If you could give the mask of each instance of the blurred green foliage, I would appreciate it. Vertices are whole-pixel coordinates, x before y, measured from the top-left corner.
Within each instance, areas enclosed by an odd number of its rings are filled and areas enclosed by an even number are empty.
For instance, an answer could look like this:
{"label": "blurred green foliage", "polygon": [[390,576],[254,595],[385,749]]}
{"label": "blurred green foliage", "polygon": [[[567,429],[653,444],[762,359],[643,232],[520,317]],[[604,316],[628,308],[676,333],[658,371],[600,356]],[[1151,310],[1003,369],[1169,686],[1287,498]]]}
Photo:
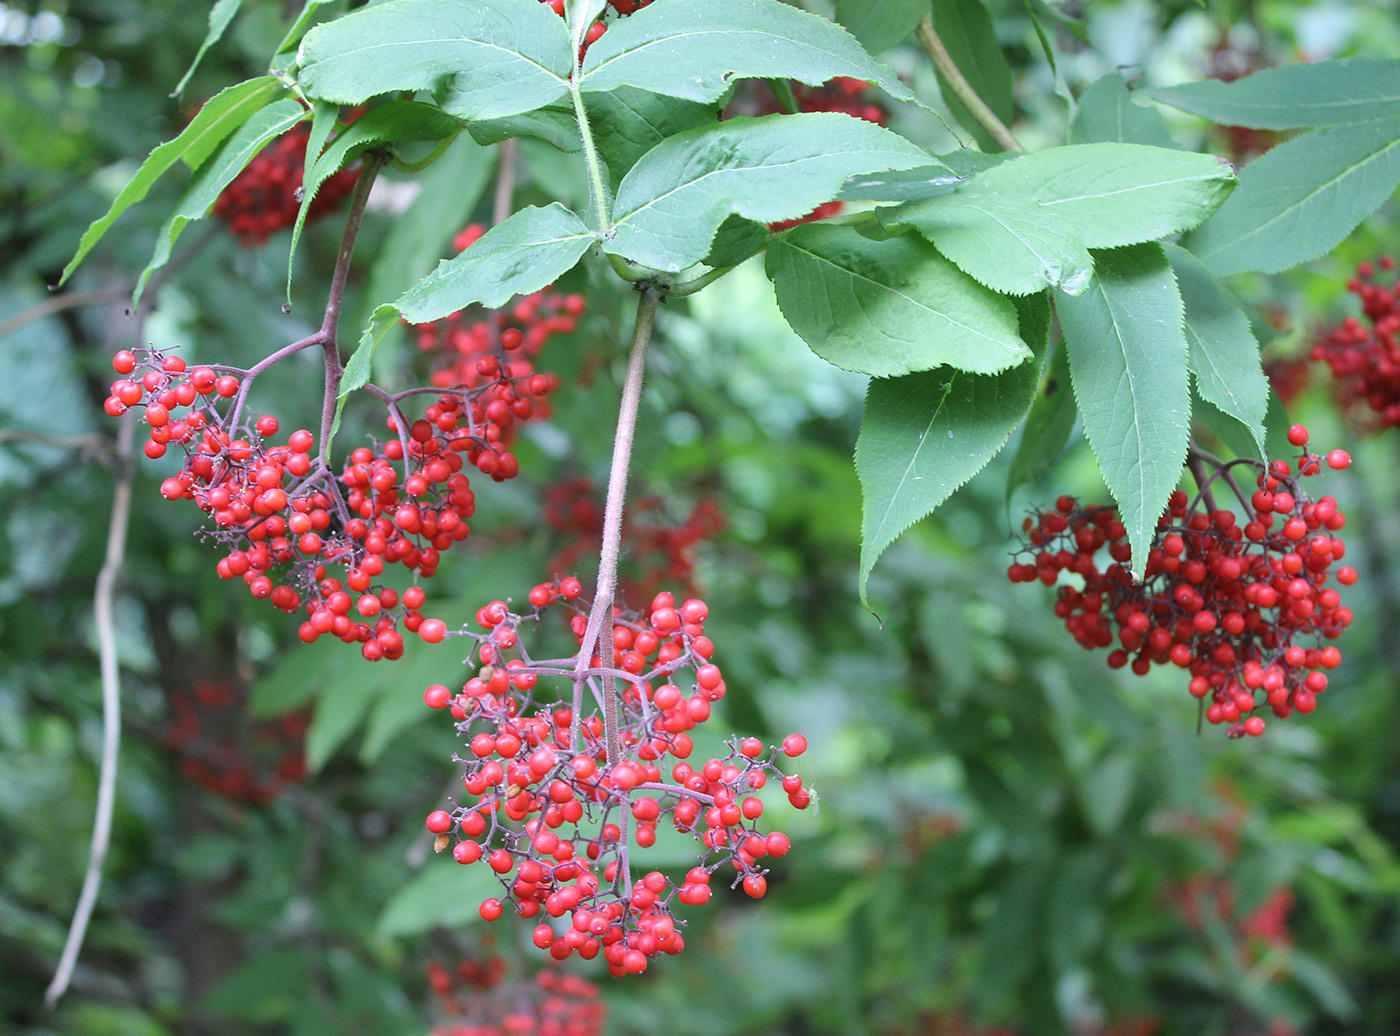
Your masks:
{"label": "blurred green foliage", "polygon": [[[731,690],[716,725],[773,738],[801,728],[813,744],[801,767],[820,810],[781,819],[795,841],[760,905],[730,893],[692,914],[686,954],[606,988],[612,1033],[940,1035],[946,1033],[1391,1036],[1400,1027],[1400,708],[1399,465],[1394,431],[1354,442],[1355,465],[1328,485],[1349,511],[1348,544],[1361,572],[1344,662],[1316,715],[1275,725],[1261,742],[1196,736],[1194,705],[1172,673],[1133,678],[1079,652],[1051,613],[1048,594],[1003,579],[1019,509],[1064,492],[1104,495],[1081,439],[1006,506],[1009,452],[894,547],[873,573],[871,616],[857,605],[858,491],[850,458],[864,381],[818,362],[780,320],[759,270],[745,267],[661,316],[634,481],[684,514],[704,494],[720,500],[729,528],[701,551],[699,575]],[[121,301],[32,319],[0,340],[0,426],[81,443],[0,443],[0,961],[0,1020],[14,1034],[424,1033],[430,1025],[423,965],[433,955],[520,951],[525,926],[485,928],[474,911],[490,880],[430,854],[421,820],[455,785],[451,728],[419,704],[423,685],[454,678],[452,649],[412,643],[403,662],[368,664],[342,645],[302,647],[290,622],[217,578],[187,508],[169,507],[155,491],[166,465],[141,459],[119,610],[125,718],[116,830],[103,894],[71,994],[51,1013],[41,1003],[82,878],[95,793],[101,710],[90,602],[111,503],[110,421],[101,414],[112,350],[133,344]],[[168,97],[208,27],[200,5],[124,0],[0,5],[0,323],[42,302],[86,223],[103,209],[143,153],[178,129],[200,99],[257,70],[297,6],[248,0],[224,43],[206,56],[182,99]],[[1016,75],[1017,130],[1030,147],[1062,140],[1067,116],[1057,83],[1076,89],[1116,66],[1154,83],[1207,74],[1221,45],[1263,64],[1309,56],[1400,53],[1400,28],[1372,4],[1007,3],[989,4]],[[589,297],[589,315],[541,358],[563,381],[551,423],[526,435],[516,483],[482,486],[474,535],[436,578],[449,621],[539,582],[557,544],[538,520],[545,488],[572,474],[604,479],[618,387],[627,295],[586,267],[564,286]],[[145,336],[194,358],[247,362],[306,332],[338,240],[332,221],[308,228],[291,317],[280,310],[286,234],[253,251],[220,233],[164,289]],[[367,220],[348,310],[353,316],[431,268],[460,224],[489,218],[494,152],[463,139],[420,176],[391,176]],[[176,702],[201,681],[231,686],[251,716],[310,710],[309,774],[263,805],[210,793],[167,746]],[[1290,276],[1245,280],[1273,355],[1297,355],[1318,324],[1348,311],[1341,283],[1350,267],[1393,241],[1394,213],[1386,209],[1337,251]],[[131,287],[176,186],[162,186],[109,235],[71,290],[108,293]],[[533,146],[524,147],[516,205],[581,191],[575,167]],[[257,404],[295,427],[319,406],[294,364],[259,383]],[[1294,404],[1321,443],[1353,440],[1320,384]],[[391,384],[422,377],[406,338],[392,334],[379,355]],[[915,50],[886,55],[926,98],[938,87]],[[943,129],[916,111],[899,128],[938,150]],[[1180,140],[1198,146],[1202,124],[1164,110]],[[1057,45],[1052,70],[1027,11]],[[365,431],[368,412],[350,414],[344,442]]]}

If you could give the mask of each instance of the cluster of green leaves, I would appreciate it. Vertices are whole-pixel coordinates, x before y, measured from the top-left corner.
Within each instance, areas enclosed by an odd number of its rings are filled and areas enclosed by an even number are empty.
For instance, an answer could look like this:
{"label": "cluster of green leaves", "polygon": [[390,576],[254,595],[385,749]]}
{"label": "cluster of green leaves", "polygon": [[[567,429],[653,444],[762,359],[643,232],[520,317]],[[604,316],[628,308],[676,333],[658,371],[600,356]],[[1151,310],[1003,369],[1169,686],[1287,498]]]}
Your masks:
{"label": "cluster of green leaves", "polygon": [[[872,378],[856,461],[865,499],[860,586],[886,547],[982,468],[1024,421],[1054,434],[1024,436],[1010,486],[1054,462],[1078,416],[1140,557],[1182,467],[1194,417],[1239,452],[1265,454],[1269,394],[1248,320],[1217,276],[1249,270],[1278,272],[1330,249],[1400,183],[1399,64],[1389,61],[1330,61],[1263,72],[1231,84],[1204,82],[1148,92],[1155,99],[1233,126],[1309,130],[1249,166],[1240,187],[1228,162],[1177,147],[1160,113],[1133,100],[1120,76],[1105,76],[1080,96],[1065,145],[1028,154],[995,152],[982,127],[957,103],[950,110],[989,150],[936,156],[889,130],[836,113],[717,119],[717,112],[742,77],[819,84],[839,75],[865,79],[900,101],[917,103],[909,88],[867,52],[900,42],[927,14],[994,111],[1011,117],[1011,73],[982,4],[842,0],[836,15],[851,30],[776,0],[735,0],[713,11],[684,0],[660,0],[618,21],[580,57],[582,35],[603,8],[598,0],[571,2],[563,20],[534,0],[388,0],[311,28],[285,73],[231,86],[208,103],[180,136],[157,149],[83,240],[67,274],[121,212],[180,159],[198,173],[168,221],[141,282],[168,259],[171,244],[268,139],[305,117],[313,119],[306,187],[292,249],[319,183],[367,149],[449,141],[464,128],[485,143],[520,134],[584,153],[591,184],[591,212],[580,214],[557,202],[521,209],[391,301],[380,299],[341,390],[346,396],[369,379],[374,349],[400,318],[424,323],[474,305],[493,307],[550,284],[595,250],[627,277],[683,294],[760,250],[786,319],[820,357]],[[874,204],[853,216],[768,235],[763,225],[796,218],[835,198]],[[340,106],[390,97],[374,108],[328,144]],[[228,7],[210,15],[211,39],[224,29]],[[286,95],[289,90],[314,102],[309,113]]]}

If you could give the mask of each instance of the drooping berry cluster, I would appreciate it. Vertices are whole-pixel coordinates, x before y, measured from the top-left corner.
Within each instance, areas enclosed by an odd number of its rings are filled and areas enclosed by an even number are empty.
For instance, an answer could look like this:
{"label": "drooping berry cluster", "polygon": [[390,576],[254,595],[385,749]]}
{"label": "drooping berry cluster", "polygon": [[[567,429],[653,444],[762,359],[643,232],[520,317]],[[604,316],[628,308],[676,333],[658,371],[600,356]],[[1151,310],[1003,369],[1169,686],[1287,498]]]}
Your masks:
{"label": "drooping berry cluster", "polygon": [[[426,822],[442,851],[457,833],[451,854],[462,865],[482,860],[499,875],[507,894],[482,902],[480,915],[492,921],[511,908],[522,917],[539,919],[532,941],[557,959],[603,955],[613,975],[642,972],[655,955],[680,953],[685,943],[672,906],[705,904],[716,870],[756,899],[767,890],[763,860],[787,854],[790,842],[782,833],[760,834],[756,823],[765,807],[755,793],[774,778],[799,810],[812,800],[799,775],[781,773],[776,759],[805,752],[806,738],[791,734],[777,750],[754,738],[730,739],[727,753],[695,766],[686,761],[695,747],[688,732],[706,720],[727,689],[704,629],[708,608],[695,598],[678,605],[669,593],[658,594],[645,616],[616,610],[602,637],[612,637],[616,666],[605,669],[599,656],[536,661],[521,642],[522,626],[539,626],[551,605],[569,608],[568,629],[582,645],[591,616],[577,579],[567,578],[532,588],[529,611],[519,615],[498,600],[477,611],[481,633],[467,631],[482,669],[458,692],[434,684],[423,695],[429,707],[450,710],[469,749],[463,787],[475,802],[432,812]],[[633,856],[656,843],[662,820],[699,842],[698,861],[678,885],[656,869],[634,878]],[[689,692],[680,687],[682,673],[693,673]],[[544,692],[545,687],[563,685],[562,696]]]}
{"label": "drooping berry cluster", "polygon": [[[520,297],[508,308],[484,314],[464,310],[437,321],[414,325],[417,346],[431,359],[430,383],[436,387],[474,389],[493,382],[498,388],[488,391],[484,403],[488,409],[499,403],[491,413],[505,432],[514,422],[549,416],[539,401],[559,383],[552,374],[537,372],[533,362],[546,342],[556,334],[573,332],[587,304],[580,294],[560,294],[547,289]],[[454,248],[462,252],[483,234],[484,227],[473,223],[454,239]],[[524,398],[509,387],[523,380],[533,390]]]}
{"label": "drooping berry cluster", "polygon": [[[214,213],[228,224],[230,231],[246,248],[260,244],[277,231],[295,224],[300,207],[310,127],[302,123],[280,136],[261,151],[220,194],[214,203]],[[359,176],[358,168],[339,169],[321,184],[308,210],[308,221],[330,213],[352,191]]]}
{"label": "drooping berry cluster", "polygon": [[428,982],[437,1000],[441,1021],[431,1029],[432,1036],[600,1036],[607,1013],[597,986],[581,978],[552,968],[544,968],[530,977],[510,979],[505,959],[492,955],[483,961],[463,960],[451,971],[434,961],[427,966]]}
{"label": "drooping berry cluster", "polygon": [[[1384,255],[1376,263],[1364,262],[1358,265],[1357,276],[1347,281],[1347,290],[1360,300],[1364,318],[1348,317],[1313,345],[1311,359],[1327,364],[1335,380],[1338,399],[1342,406],[1360,414],[1369,409],[1370,421],[1384,427],[1400,425],[1400,347],[1396,344],[1400,330],[1400,281],[1394,281],[1395,260]],[[1391,275],[1390,283],[1378,282],[1382,273]]]}
{"label": "drooping berry cluster", "polygon": [[[679,585],[694,591],[695,547],[722,532],[726,524],[722,510],[712,497],[701,497],[681,524],[665,520],[666,501],[657,495],[644,495],[636,498],[624,516],[622,528],[622,553],[628,572],[619,578],[625,597],[639,601],[653,597],[663,584]],[[561,572],[576,568],[580,560],[597,551],[604,525],[604,510],[592,480],[582,476],[562,479],[546,489],[542,512],[545,523],[566,539],[549,564],[550,571]]]}
{"label": "drooping berry cluster", "polygon": [[399,592],[376,581],[389,563],[400,563],[422,579],[434,575],[442,552],[467,536],[475,501],[465,469],[468,465],[498,481],[516,476],[519,464],[505,446],[512,424],[554,386],[545,376],[516,377],[499,370],[473,387],[444,393],[409,425],[394,404],[386,424],[396,436],[377,448],[361,447],[352,452],[339,478],[315,451],[315,435],[302,428],[275,445],[280,423],[270,414],[250,421],[241,415],[241,379],[223,368],[188,367],[182,358],[155,350],[119,351],[112,363],[121,378],[114,382],[105,409],[114,416],[141,405],[149,431],[145,454],[158,459],[173,445],[184,453],[181,471],[161,484],[161,494],[171,500],[190,499],[214,520],[206,534],[228,551],[217,565],[221,577],[243,579],[252,594],[289,613],[306,613],[298,634],[309,643],[325,633],[359,645],[366,659],[399,658],[404,650],[399,625],[431,642],[441,641],[446,624],[421,614],[426,594],[418,585]]}
{"label": "drooping berry cluster", "polygon": [[[1358,576],[1352,567],[1332,568],[1345,554],[1345,544],[1334,535],[1346,522],[1333,497],[1308,500],[1287,462],[1274,460],[1266,470],[1257,460],[1221,463],[1194,502],[1176,490],[1158,524],[1141,584],[1132,580],[1126,531],[1111,507],[1081,507],[1072,497],[1060,497],[1054,509],[1025,519],[1026,542],[1007,572],[1013,582],[1059,583],[1055,612],[1085,649],[1111,648],[1107,664],[1143,675],[1154,665],[1172,664],[1190,672],[1189,692],[1205,704],[1204,715],[1212,724],[1227,724],[1230,737],[1262,734],[1266,723],[1254,710],[1266,703],[1277,717],[1312,712],[1341,656],[1336,646],[1322,644],[1339,636],[1353,617],[1329,582],[1351,585]],[[1232,511],[1213,507],[1210,484],[1230,484],[1245,503],[1230,470],[1242,466],[1257,470],[1256,489],[1247,502],[1250,518],[1242,527]],[[1306,452],[1298,460],[1299,476],[1317,474],[1323,458]],[[1333,450],[1325,460],[1335,470],[1351,462],[1345,451]],[[1295,424],[1288,435],[1299,448],[1307,443],[1307,429]],[[1082,587],[1059,582],[1065,574],[1079,577]]]}
{"label": "drooping berry cluster", "polygon": [[246,709],[246,692],[228,681],[196,680],[189,689],[171,695],[174,716],[163,737],[168,748],[178,756],[180,773],[210,793],[236,801],[265,804],[304,778],[303,741],[310,717],[304,712],[291,712],[275,719],[255,720]]}

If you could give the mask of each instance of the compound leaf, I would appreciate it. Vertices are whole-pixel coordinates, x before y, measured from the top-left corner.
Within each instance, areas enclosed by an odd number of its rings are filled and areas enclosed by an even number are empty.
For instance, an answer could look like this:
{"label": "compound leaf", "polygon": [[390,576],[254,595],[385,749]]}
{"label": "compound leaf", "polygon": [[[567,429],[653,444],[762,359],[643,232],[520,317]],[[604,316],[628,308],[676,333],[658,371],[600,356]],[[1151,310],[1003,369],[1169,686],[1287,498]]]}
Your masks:
{"label": "compound leaf", "polygon": [[1083,295],[1056,294],[1056,306],[1067,349],[1073,387],[1086,433],[1129,535],[1134,573],[1141,575],[1155,526],[1183,469],[1189,433],[1190,402],[1187,345],[1183,324],[1183,302],[1162,246],[1151,243],[1095,253],[1096,277]]}
{"label": "compound leaf", "polygon": [[1073,295],[1085,290],[1093,273],[1093,260],[1079,233],[1048,207],[1032,199],[985,189],[975,181],[951,193],[880,213],[886,227],[913,227],[973,278],[996,291],[1013,295],[1029,295],[1053,286]]}
{"label": "compound leaf", "polygon": [[776,238],[767,248],[766,267],[785,318],[818,355],[839,367],[882,377],[902,375],[946,365],[970,372],[995,373],[1023,363],[1031,354],[1018,336],[1016,312],[1010,301],[982,287],[944,258],[935,248],[910,234],[876,241],[847,226],[816,223],[799,226]]}
{"label": "compound leaf", "polygon": [[242,4],[243,0],[217,0],[210,9],[208,18],[209,26],[207,33],[190,65],[172,92],[172,96],[178,97],[182,95],[187,84],[199,65],[207,51],[221,38]]}
{"label": "compound leaf", "polygon": [[606,92],[626,85],[696,102],[714,102],[727,93],[736,77],[790,78],[815,87],[839,75],[872,82],[898,100],[913,101],[914,95],[889,68],[872,59],[848,32],[833,22],[776,0],[728,0],[716,5],[698,5],[689,0],[657,0],[616,23],[588,49],[579,86],[585,91]]}
{"label": "compound leaf", "polygon": [[677,271],[704,260],[718,227],[734,213],[764,224],[803,216],[836,195],[847,177],[863,172],[928,164],[931,157],[907,140],[877,125],[839,113],[811,113],[734,119],[670,136],[640,159],[620,182],[614,206],[614,224],[605,235],[606,250],[655,269]]}
{"label": "compound leaf", "polygon": [[1008,472],[1006,494],[1008,505],[1015,490],[1050,468],[1068,442],[1077,414],[1070,378],[1067,350],[1062,340],[1055,347],[1039,384]]}
{"label": "compound leaf", "polygon": [[1330,251],[1395,191],[1400,181],[1400,117],[1311,131],[1277,146],[1244,168],[1240,175],[1240,189],[1185,243],[1217,276],[1246,271],[1277,273]]}
{"label": "compound leaf", "polygon": [[[462,121],[443,112],[435,106],[411,101],[391,101],[373,108],[343,130],[323,153],[314,138],[308,145],[301,205],[293,231],[288,264],[288,290],[290,295],[293,261],[301,232],[320,186],[330,177],[367,149],[385,143],[439,140],[453,135],[461,129]],[[318,115],[322,109],[318,103]]]}
{"label": "compound leaf", "polygon": [[853,35],[867,51],[873,54],[886,50],[903,41],[915,29],[922,17],[929,12],[929,0],[837,0],[835,19]]}
{"label": "compound leaf", "polygon": [[204,217],[227,185],[240,173],[265,145],[306,118],[306,110],[292,98],[284,98],[257,111],[232,134],[213,158],[201,168],[158,234],[154,254],[139,277],[132,304],[139,303],[150,276],[168,262],[174,245],[187,225]]}
{"label": "compound leaf", "polygon": [[[932,512],[1001,450],[1030,407],[1039,376],[1039,363],[1032,360],[996,375],[977,375],[947,367],[890,379],[871,379],[854,458],[864,497],[859,582],[862,603],[866,603],[866,583],[876,561],[894,540],[913,524]],[[1032,331],[1048,323],[1048,315],[1035,315],[1048,304],[1042,296],[1019,301],[1023,332],[1043,354],[1044,336]]]}
{"label": "compound leaf", "polygon": [[1003,193],[1035,200],[1075,230],[1088,248],[1114,248],[1153,240],[1200,225],[1220,206],[1237,182],[1232,166],[1213,156],[1130,143],[1095,143],[1051,148],[1019,157],[982,171],[970,180],[967,189],[984,195]]}
{"label": "compound leaf", "polygon": [[1261,454],[1264,449],[1264,418],[1267,410],[1269,386],[1260,361],[1259,348],[1246,315],[1198,258],[1174,245],[1165,248],[1182,295],[1190,365],[1201,396],[1246,427]]}
{"label": "compound leaf", "polygon": [[191,169],[198,169],[222,142],[257,111],[264,107],[281,88],[273,77],[263,76],[226,88],[208,101],[179,135],[155,148],[112,202],[105,214],[90,224],[81,237],[77,250],[62,272],[59,283],[63,284],[110,227],[125,210],[145,197],[154,183],[178,161],[183,160]]}
{"label": "compound leaf", "polygon": [[541,208],[532,206],[520,210],[495,226],[455,258],[440,261],[436,269],[403,294],[394,305],[410,323],[421,323],[442,318],[475,303],[497,309],[515,295],[539,290],[573,267],[597,238],[576,215],[557,202]]}
{"label": "compound leaf", "polygon": [[1127,142],[1170,148],[1178,148],[1161,113],[1151,107],[1134,103],[1121,73],[1113,72],[1101,77],[1088,86],[1078,100],[1078,106],[1069,128],[1068,139],[1069,144],[1084,144],[1102,142]]}
{"label": "compound leaf", "polygon": [[1145,91],[1154,99],[1223,125],[1273,130],[1327,127],[1400,117],[1400,59],[1351,58],[1297,63],[1265,69],[1228,83],[1212,79]]}
{"label": "compound leaf", "polygon": [[539,0],[475,0],[470,5],[450,0],[388,0],[321,25],[307,33],[300,50],[298,82],[309,97],[353,105],[380,94],[397,91],[431,90],[446,113],[470,120],[499,119],[532,111],[564,96],[571,65],[568,35],[563,20]]}

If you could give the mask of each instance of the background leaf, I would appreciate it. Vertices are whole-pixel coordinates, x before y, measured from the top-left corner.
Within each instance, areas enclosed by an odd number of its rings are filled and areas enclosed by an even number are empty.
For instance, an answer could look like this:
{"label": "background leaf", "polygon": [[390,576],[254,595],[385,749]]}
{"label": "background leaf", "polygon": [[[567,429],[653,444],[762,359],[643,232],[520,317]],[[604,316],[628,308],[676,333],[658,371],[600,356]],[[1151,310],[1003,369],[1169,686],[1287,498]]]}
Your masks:
{"label": "background leaf", "polygon": [[[862,489],[862,540],[858,583],[864,604],[868,577],[880,555],[910,526],[929,514],[1001,450],[1029,410],[1039,375],[1039,363],[1031,361],[997,375],[975,375],[948,368],[891,379],[873,379],[869,386],[854,460]],[[1028,329],[1045,323],[1034,311],[1047,306],[1046,299],[1037,297],[1018,304],[1024,326]]]}
{"label": "background leaf", "polygon": [[92,222],[82,235],[77,250],[64,268],[59,284],[64,283],[91,249],[125,210],[145,197],[153,184],[178,161],[182,160],[196,170],[230,134],[267,103],[280,89],[273,77],[259,77],[224,89],[207,102],[179,135],[155,148],[114,199],[104,215]]}
{"label": "background leaf", "polygon": [[181,78],[172,92],[172,96],[182,96],[189,80],[196,70],[209,48],[219,41],[242,4],[243,0],[215,0],[208,15],[209,26],[208,31],[189,67]]}
{"label": "background leaf", "polygon": [[1058,458],[1069,439],[1077,414],[1070,377],[1066,347],[1062,341],[1055,345],[1027,416],[1018,445],[1008,470],[1006,492],[1008,504],[1016,489],[1049,469]]}
{"label": "background leaf", "polygon": [[437,927],[454,928],[480,921],[479,906],[484,899],[498,897],[504,893],[494,874],[484,863],[461,866],[445,856],[428,861],[420,872],[402,884],[385,906],[375,927],[375,936],[380,939],[417,935]]}
{"label": "background leaf", "polygon": [[1259,451],[1265,450],[1263,420],[1267,409],[1269,386],[1259,358],[1259,349],[1247,317],[1199,259],[1175,245],[1166,245],[1166,252],[1183,298],[1190,365],[1201,396],[1243,424],[1253,438]]}
{"label": "background leaf", "polygon": [[611,184],[614,188],[629,169],[649,150],[676,133],[718,121],[718,112],[715,104],[680,100],[625,85],[611,92],[591,94],[586,103],[595,143],[610,175]]}
{"label": "background leaf", "polygon": [[1206,224],[1188,238],[1185,244],[1218,276],[1247,271],[1278,273],[1331,250],[1393,193],[1400,182],[1400,119],[1388,119],[1308,132],[1273,148],[1241,170],[1239,189]]}
{"label": "background leaf", "polygon": [[914,95],[887,67],[873,60],[845,30],[830,21],[775,0],[726,0],[722,5],[698,6],[687,0],[657,0],[616,23],[587,50],[580,87],[595,93],[630,86],[697,102],[715,102],[727,92],[737,77],[788,78],[816,87],[839,75],[872,82],[897,100],[914,100]]}
{"label": "background leaf", "polygon": [[851,227],[816,223],[795,227],[769,244],[765,263],[785,318],[819,356],[842,368],[883,377],[922,371],[944,364],[969,372],[994,373],[1023,363],[1031,354],[1017,335],[1016,313],[1009,301],[982,287],[913,234],[874,241]]}
{"label": "background leaf", "polygon": [[847,176],[882,168],[904,168],[928,162],[930,156],[900,136],[873,124],[837,112],[734,119],[684,132],[668,138],[637,162],[620,183],[614,205],[614,223],[605,236],[605,250],[658,270],[678,271],[703,260],[720,225],[732,214],[766,223],[803,216],[835,196]]}
{"label": "background leaf", "polygon": [[1141,574],[1155,525],[1182,473],[1189,433],[1190,396],[1182,300],[1161,245],[1145,244],[1095,253],[1097,274],[1088,291],[1077,297],[1056,293],[1056,308],[1063,331],[1079,413],[1103,475],[1128,532],[1134,573]]}
{"label": "background leaf", "polygon": [[1209,79],[1145,91],[1152,98],[1223,125],[1275,130],[1335,126],[1376,120],[1400,118],[1400,59],[1351,58],[1336,60],[1305,61],[1261,70],[1230,82]]}
{"label": "background leaf", "polygon": [[901,42],[911,34],[923,16],[929,12],[929,0],[836,0],[835,19],[851,33],[867,51],[873,54],[886,50]]}
{"label": "background leaf", "polygon": [[[931,14],[934,27],[957,68],[979,96],[1002,122],[1009,126],[1013,120],[1015,111],[1011,68],[996,34],[992,18],[981,0],[932,0]],[[944,103],[960,125],[971,133],[985,152],[1002,150],[995,140],[967,110],[940,74],[938,78]]]}
{"label": "background leaf", "polygon": [[1101,142],[1129,142],[1168,148],[1178,148],[1161,113],[1151,106],[1134,103],[1121,73],[1111,72],[1101,77],[1088,86],[1078,99],[1078,106],[1070,123],[1068,138],[1069,144],[1083,144]]}

